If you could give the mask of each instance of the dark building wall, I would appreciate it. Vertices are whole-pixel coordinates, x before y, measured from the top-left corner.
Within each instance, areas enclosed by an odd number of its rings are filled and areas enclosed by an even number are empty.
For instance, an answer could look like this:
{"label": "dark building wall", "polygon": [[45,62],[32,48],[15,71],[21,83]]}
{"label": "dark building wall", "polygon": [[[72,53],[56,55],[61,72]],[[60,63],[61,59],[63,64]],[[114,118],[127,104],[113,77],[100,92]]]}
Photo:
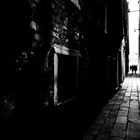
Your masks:
{"label": "dark building wall", "polygon": [[[54,54],[55,50],[53,45],[56,44],[64,46],[70,51],[66,52],[69,54],[70,58],[63,54],[58,55],[60,58],[59,68],[63,71],[62,73],[59,69],[60,76],[65,77],[66,82],[60,80],[59,84],[61,89],[64,83],[69,83],[66,86],[67,90],[73,90],[72,86],[76,82],[69,79],[71,78],[70,73],[73,73],[67,67],[67,63],[71,63],[70,66],[72,65],[72,69],[77,69],[77,65],[73,60],[73,59],[77,60],[78,55],[80,55],[80,51],[84,53],[84,47],[85,47],[82,43],[82,17],[78,8],[69,0],[65,1],[62,0],[58,1],[54,0],[46,1],[42,0],[38,1],[32,1],[28,0],[22,2],[21,6],[16,0],[11,2],[7,0],[6,2],[3,1],[1,12],[2,21],[1,26],[4,30],[2,30],[2,42],[4,42],[3,51],[6,55],[2,65],[6,66],[3,69],[4,75],[3,79],[7,85],[6,84],[6,88],[11,88],[16,94],[18,99],[24,102],[28,100],[28,103],[33,102],[33,104],[36,102],[42,102],[43,98],[52,98],[53,100],[52,94],[54,86],[53,84],[54,80],[53,76],[54,72]],[[77,79],[77,74],[71,79]],[[60,65],[65,65],[66,69],[61,67]],[[71,85],[70,89],[67,88],[68,85]],[[8,72],[9,76],[5,79]],[[62,60],[66,58],[67,62]],[[11,70],[9,75],[9,66]],[[60,51],[64,51],[64,50],[60,48]],[[66,74],[69,75],[66,79]],[[14,81],[14,86],[13,86],[12,81]],[[45,91],[46,93],[41,93]],[[61,99],[65,97],[60,97]],[[61,86],[60,83],[63,83]],[[46,96],[46,94],[50,94]]]}
{"label": "dark building wall", "polygon": [[[3,90],[9,89],[0,96],[11,95],[10,91],[14,92],[14,98],[25,110],[27,109],[30,114],[30,106],[36,111],[38,106],[41,106],[46,100],[50,102],[50,106],[54,106],[54,98],[53,94],[54,88],[54,67],[56,67],[54,60],[54,53],[57,57],[58,63],[57,62],[58,70],[58,87],[61,94],[58,93],[58,97],[60,101],[64,101],[75,94],[74,89],[78,94],[77,98],[57,108],[58,112],[54,115],[50,126],[53,126],[55,121],[59,129],[60,124],[65,120],[66,124],[64,126],[64,130],[66,125],[68,126],[70,131],[74,129],[77,135],[77,130],[84,128],[85,129],[89,122],[94,119],[119,85],[123,82],[122,71],[122,50],[127,50],[126,57],[128,54],[128,46],[121,48],[122,40],[124,36],[127,38],[127,28],[126,30],[127,19],[124,20],[125,15],[121,15],[125,12],[122,9],[122,1],[118,0],[114,1],[110,0],[80,0],[81,11],[73,3],[68,0],[40,0],[34,1],[30,0],[20,1],[16,0],[12,1],[8,0],[2,2],[0,10],[0,14],[3,20],[0,23],[2,30],[1,39],[3,46],[1,47],[3,55],[1,55],[1,64],[4,66],[1,73],[4,86],[2,85]],[[68,51],[69,55],[59,54],[55,52],[54,45],[55,43],[59,45],[64,45],[66,48],[75,51]],[[74,125],[78,122],[81,128]],[[67,135],[67,128],[65,136],[70,136],[71,134]],[[46,122],[46,115],[45,118],[42,122]],[[78,32],[80,36],[75,36]],[[59,51],[64,51],[61,47]],[[73,119],[73,123],[68,120]],[[77,76],[78,78],[78,88],[77,85]],[[68,25],[67,23],[65,19],[68,19]],[[67,27],[66,31],[62,30]],[[66,41],[67,37],[69,41]]]}
{"label": "dark building wall", "polygon": [[[126,1],[119,1],[115,2],[115,5],[113,6],[112,7],[113,3],[114,2],[108,1],[108,25],[107,29],[109,37],[108,35],[108,38],[110,51],[110,55],[116,59],[118,61],[115,61],[119,64],[117,69],[118,73],[119,74],[115,76],[119,76],[119,78],[115,77],[118,78],[115,80],[120,79],[118,82],[120,85],[124,78],[122,78],[122,67],[125,67],[125,65],[128,65],[128,58],[124,64],[122,57],[120,57],[122,52],[120,52],[127,48],[128,51],[128,49],[128,45],[126,43],[128,40],[128,34],[127,30],[128,28],[128,24],[127,13]],[[128,52],[129,51],[124,52],[127,54],[127,55],[123,57],[128,57]],[[124,41],[125,43],[125,48],[123,44],[122,46],[122,41]],[[121,48],[124,47],[123,49]],[[120,53],[119,55],[117,54]],[[127,71],[128,67],[126,70]],[[117,86],[116,84],[115,86]]]}
{"label": "dark building wall", "polygon": [[[22,1],[22,2],[21,6],[18,2],[19,1],[3,1],[1,4],[1,21],[0,25],[1,29],[1,38],[0,38],[2,45],[1,49],[2,47],[1,53],[2,51],[1,59],[2,63],[2,73],[1,71],[2,76],[2,80],[7,82],[6,83],[5,86],[6,86],[3,93],[6,94],[11,91],[16,90],[15,84],[16,85],[15,77],[15,73],[13,68],[15,64],[15,60],[19,52],[24,49],[25,51],[31,44],[31,32],[29,27],[28,27],[30,15],[31,12],[29,7],[27,3],[27,1]],[[26,11],[24,10],[25,8],[26,10]]]}
{"label": "dark building wall", "polygon": [[[64,45],[71,49],[80,51],[82,57],[79,60],[79,93],[78,98],[80,98],[81,104],[89,106],[96,105],[95,108],[100,106],[112,95],[111,93],[121,84],[123,80],[122,75],[122,71],[121,46],[123,37],[125,36],[127,41],[127,19],[125,15],[127,14],[127,7],[125,2],[120,0],[116,1],[106,0],[96,0],[91,2],[90,0],[83,0],[79,1],[81,7],[81,11],[71,2],[69,0],[65,1],[61,0],[62,1],[46,1],[40,1],[33,2],[29,1],[24,1],[20,8],[17,1],[11,2],[3,2],[6,9],[7,7],[6,14],[2,15],[4,20],[1,27],[5,27],[8,31],[8,32],[13,33],[11,36],[4,30],[3,32],[5,36],[3,42],[6,42],[5,46],[12,52],[12,60],[8,58],[12,63],[15,59],[18,63],[14,63],[12,67],[16,67],[16,71],[15,74],[20,82],[18,82],[20,89],[16,89],[19,90],[24,89],[20,98],[22,98],[22,94],[26,98],[24,94],[28,88],[28,94],[33,88],[35,84],[38,90],[34,90],[37,97],[43,85],[44,86],[55,79],[52,78],[53,70],[53,61],[52,54],[54,54],[54,50],[51,50],[51,55],[46,60],[46,54],[50,51],[50,47],[54,42],[54,40],[59,44]],[[60,39],[52,39],[53,37],[52,32],[54,28],[56,23],[59,25],[64,25],[65,18],[68,18],[69,22],[67,26],[69,32],[62,32],[67,34],[58,33],[58,35],[62,35]],[[42,73],[42,68],[44,61],[49,59],[52,66],[48,71],[50,72],[47,76]],[[78,40],[74,39],[74,35],[78,30],[80,34],[80,38]],[[128,44],[127,47],[126,52],[127,62],[128,60]],[[9,19],[5,17],[12,17],[9,27]],[[96,104],[98,99],[102,104]],[[70,42],[66,43],[66,38],[68,37],[69,41]],[[29,81],[25,85],[27,88],[24,88],[25,81]],[[67,62],[63,62],[59,64],[62,65]],[[18,17],[17,11],[21,14]],[[34,28],[31,24],[36,24]],[[7,43],[7,38],[11,40]],[[14,51],[10,46],[14,46]],[[53,5],[51,2],[58,3]],[[30,98],[34,95],[30,94]],[[24,14],[24,9],[27,9]],[[61,59],[61,62],[63,59],[63,55]],[[48,77],[50,80],[46,81]],[[64,70],[63,67],[59,68]],[[3,52],[7,53],[6,50]],[[47,90],[52,90],[48,88]],[[11,57],[11,55],[7,56]],[[68,78],[64,78],[65,80]]]}
{"label": "dark building wall", "polygon": [[[110,97],[115,90],[120,86],[124,79],[123,71],[128,64],[128,44],[126,43],[128,40],[128,28],[127,9],[127,5],[126,1],[118,0],[120,1],[114,1],[108,0],[104,1],[100,0],[97,0],[93,2],[89,1],[81,1],[82,9],[87,21],[86,32],[87,36],[86,45],[88,49],[88,55],[90,76],[89,75],[90,82],[89,86],[85,87],[85,89],[92,89],[92,93],[88,96],[93,96],[90,99],[96,102],[95,95],[101,102],[103,101]],[[124,37],[125,39],[125,46],[126,47],[122,46],[122,41]],[[126,55],[125,54],[122,58],[122,55],[124,51]],[[98,91],[93,91],[93,90],[93,87]],[[123,62],[124,58],[126,58],[124,64]],[[126,75],[127,73],[128,69],[127,67],[126,71]],[[101,94],[96,94],[97,92]],[[102,89],[99,87],[102,86]]]}

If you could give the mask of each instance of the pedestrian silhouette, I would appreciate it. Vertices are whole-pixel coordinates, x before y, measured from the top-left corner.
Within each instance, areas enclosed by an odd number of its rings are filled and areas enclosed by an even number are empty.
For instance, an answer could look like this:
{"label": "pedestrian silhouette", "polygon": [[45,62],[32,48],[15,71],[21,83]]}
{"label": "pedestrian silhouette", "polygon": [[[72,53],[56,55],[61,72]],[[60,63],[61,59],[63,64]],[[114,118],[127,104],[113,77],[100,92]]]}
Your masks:
{"label": "pedestrian silhouette", "polygon": [[137,65],[134,65],[134,68],[133,68],[135,72],[136,75],[137,69]]}
{"label": "pedestrian silhouette", "polygon": [[130,66],[130,71],[132,71],[132,66]]}
{"label": "pedestrian silhouette", "polygon": [[130,67],[131,72],[132,70],[132,75],[134,71],[134,65],[133,65],[131,66]]}

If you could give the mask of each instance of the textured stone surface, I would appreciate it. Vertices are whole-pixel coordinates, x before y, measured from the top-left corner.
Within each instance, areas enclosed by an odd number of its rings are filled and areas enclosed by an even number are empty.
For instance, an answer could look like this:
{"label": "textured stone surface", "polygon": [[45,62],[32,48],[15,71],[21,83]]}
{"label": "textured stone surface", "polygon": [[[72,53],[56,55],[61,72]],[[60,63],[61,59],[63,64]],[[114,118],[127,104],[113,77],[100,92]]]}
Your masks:
{"label": "textured stone surface", "polygon": [[122,123],[116,123],[114,126],[114,127],[112,131],[111,136],[124,137],[125,137],[125,132],[126,124]]}
{"label": "textured stone surface", "polygon": [[140,140],[140,123],[138,123],[128,122],[128,125],[126,135],[129,137],[135,138],[139,138]]}
{"label": "textured stone surface", "polygon": [[[139,107],[140,93],[137,92],[140,91],[139,81],[137,79],[132,79],[129,77],[127,78],[126,78],[122,87],[109,101],[108,103],[103,109],[101,113],[95,122],[91,127],[92,130],[89,131],[92,136],[88,136],[87,140],[93,139],[93,135],[94,136],[94,140],[140,140],[140,119],[139,112],[140,114]],[[139,86],[139,90],[137,90],[138,88]]]}

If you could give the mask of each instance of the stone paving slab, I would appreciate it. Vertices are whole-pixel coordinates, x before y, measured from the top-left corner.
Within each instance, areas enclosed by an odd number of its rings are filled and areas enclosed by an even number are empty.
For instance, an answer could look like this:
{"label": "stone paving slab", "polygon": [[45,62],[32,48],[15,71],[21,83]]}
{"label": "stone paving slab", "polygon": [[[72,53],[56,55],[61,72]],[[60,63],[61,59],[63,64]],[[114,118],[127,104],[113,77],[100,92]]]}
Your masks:
{"label": "stone paving slab", "polygon": [[122,123],[126,124],[127,122],[127,116],[117,116],[116,121],[118,123]]}
{"label": "stone paving slab", "polygon": [[129,106],[120,106],[120,111],[123,110],[127,110],[128,111],[129,110]]}
{"label": "stone paving slab", "polygon": [[85,135],[83,138],[83,140],[95,140],[96,137],[93,135]]}
{"label": "stone paving slab", "polygon": [[134,138],[128,137],[124,140],[140,140],[139,138]]}
{"label": "stone paving slab", "polygon": [[128,137],[135,138],[139,138],[140,140],[140,123],[138,123],[128,122],[128,128],[127,126],[126,136]]}
{"label": "stone paving slab", "polygon": [[140,103],[139,105],[140,99],[140,78],[134,77],[126,77],[122,86],[122,87],[108,102],[108,103],[103,109],[97,118],[91,126],[87,133],[85,135],[83,139],[84,140],[140,140]]}
{"label": "stone paving slab", "polygon": [[114,126],[113,130],[112,131],[111,136],[114,136],[124,138],[125,136],[125,132],[126,124],[124,123],[116,123]]}
{"label": "stone paving slab", "polygon": [[126,118],[128,114],[128,110],[121,110],[118,112],[118,116],[126,116]]}
{"label": "stone paving slab", "polygon": [[124,140],[124,138],[116,137],[110,137],[109,140]]}
{"label": "stone paving slab", "polygon": [[130,97],[130,92],[127,91],[125,94],[125,96]]}

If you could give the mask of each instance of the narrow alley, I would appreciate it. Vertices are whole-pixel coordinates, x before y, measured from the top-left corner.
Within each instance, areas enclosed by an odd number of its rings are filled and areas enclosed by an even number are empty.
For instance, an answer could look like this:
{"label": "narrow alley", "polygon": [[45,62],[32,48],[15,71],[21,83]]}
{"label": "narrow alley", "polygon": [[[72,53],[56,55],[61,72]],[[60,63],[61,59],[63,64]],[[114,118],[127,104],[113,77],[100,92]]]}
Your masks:
{"label": "narrow alley", "polygon": [[[24,0],[19,2],[19,0],[2,0],[0,6],[0,13],[1,23],[0,21],[1,32],[0,36],[1,46],[0,65],[1,63],[0,76],[1,83],[0,104],[0,132],[5,138],[12,139],[24,139],[51,140],[135,140],[140,139],[140,121],[139,112],[140,90],[140,76],[137,74],[140,73],[140,20],[139,16],[140,6],[140,0],[136,0],[132,9],[131,5],[133,0],[45,0]],[[131,70],[133,74],[130,74]]]}
{"label": "narrow alley", "polygon": [[120,90],[110,99],[108,103],[102,110],[100,114],[97,118],[93,123],[84,137],[83,140],[139,140],[140,138],[140,109],[139,111],[140,103],[139,105],[140,99],[140,76],[138,75],[133,75],[129,74],[125,79]]}

